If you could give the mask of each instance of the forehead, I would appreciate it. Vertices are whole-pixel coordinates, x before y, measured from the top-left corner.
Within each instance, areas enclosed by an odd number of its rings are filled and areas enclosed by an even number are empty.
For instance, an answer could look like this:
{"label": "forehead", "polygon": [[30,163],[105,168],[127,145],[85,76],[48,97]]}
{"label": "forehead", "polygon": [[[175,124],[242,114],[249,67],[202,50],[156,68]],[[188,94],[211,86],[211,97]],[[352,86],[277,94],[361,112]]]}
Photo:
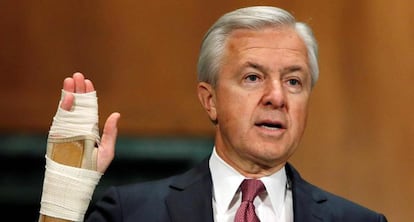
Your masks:
{"label": "forehead", "polygon": [[295,51],[298,53],[306,55],[307,53],[306,47],[303,41],[294,29],[289,27],[277,28],[271,27],[260,29],[259,30],[241,29],[234,30],[229,36],[226,43],[226,48],[228,52],[240,52],[245,50],[256,49],[261,49],[288,50]]}
{"label": "forehead", "polygon": [[242,66],[247,63],[261,63],[271,69],[275,69],[277,70],[287,68],[284,66],[294,66],[301,67],[305,72],[309,72],[307,49],[303,41],[294,29],[289,27],[279,28],[270,27],[258,30],[240,29],[233,31],[228,37],[223,55],[222,65],[222,69],[226,69],[230,67],[237,68],[234,66]]}

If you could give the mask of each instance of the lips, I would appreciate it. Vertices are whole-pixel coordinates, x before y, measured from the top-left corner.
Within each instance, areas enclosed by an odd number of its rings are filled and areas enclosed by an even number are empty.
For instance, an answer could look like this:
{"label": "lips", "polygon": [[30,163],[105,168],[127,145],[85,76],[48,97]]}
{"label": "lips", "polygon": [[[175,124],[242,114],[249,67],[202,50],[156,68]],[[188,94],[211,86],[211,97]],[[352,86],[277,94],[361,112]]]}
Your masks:
{"label": "lips", "polygon": [[286,129],[286,125],[282,122],[281,121],[263,120],[264,121],[259,121],[255,123],[256,126],[264,128],[273,130]]}

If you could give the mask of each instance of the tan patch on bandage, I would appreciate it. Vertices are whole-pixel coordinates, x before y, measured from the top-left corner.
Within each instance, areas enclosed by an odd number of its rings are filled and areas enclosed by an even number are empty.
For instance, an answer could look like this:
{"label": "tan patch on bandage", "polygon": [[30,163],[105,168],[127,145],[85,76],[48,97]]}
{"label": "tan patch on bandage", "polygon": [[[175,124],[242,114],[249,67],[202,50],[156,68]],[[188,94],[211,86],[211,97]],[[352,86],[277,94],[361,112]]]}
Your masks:
{"label": "tan patch on bandage", "polygon": [[73,141],[75,142],[65,143],[55,144],[52,151],[52,155],[51,156],[53,160],[59,163],[75,167],[81,167],[82,160],[83,152],[83,148],[84,146],[83,141]]}
{"label": "tan patch on bandage", "polygon": [[51,137],[48,139],[47,152],[47,156],[52,159],[56,162],[69,166],[92,170],[97,170],[96,162],[97,158],[97,153],[95,145],[95,139],[92,135],[90,136],[79,136],[63,138],[55,138]]}

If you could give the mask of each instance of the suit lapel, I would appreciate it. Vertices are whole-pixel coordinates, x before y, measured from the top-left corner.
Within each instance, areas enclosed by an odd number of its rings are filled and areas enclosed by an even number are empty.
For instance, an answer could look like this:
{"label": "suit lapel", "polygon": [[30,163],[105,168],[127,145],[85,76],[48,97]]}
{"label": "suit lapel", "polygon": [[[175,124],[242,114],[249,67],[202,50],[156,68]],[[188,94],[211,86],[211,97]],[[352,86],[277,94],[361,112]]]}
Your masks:
{"label": "suit lapel", "polygon": [[167,208],[172,222],[180,222],[184,221],[189,222],[213,222],[212,199],[212,184],[211,175],[208,166],[208,159],[205,159],[200,165],[175,179],[170,186],[170,193],[166,199]]}
{"label": "suit lapel", "polygon": [[286,167],[287,174],[291,184],[292,190],[293,200],[294,218],[294,222],[319,222],[324,221],[324,212],[325,204],[324,204],[327,200],[326,196],[318,189],[301,178],[298,172],[289,164],[287,164]]}

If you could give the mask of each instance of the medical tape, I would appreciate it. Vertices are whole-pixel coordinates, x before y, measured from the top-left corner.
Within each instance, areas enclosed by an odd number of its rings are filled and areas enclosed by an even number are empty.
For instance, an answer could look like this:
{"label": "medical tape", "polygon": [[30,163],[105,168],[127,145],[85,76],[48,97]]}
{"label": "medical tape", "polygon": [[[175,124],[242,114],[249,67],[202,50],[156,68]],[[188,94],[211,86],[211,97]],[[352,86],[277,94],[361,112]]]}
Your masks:
{"label": "medical tape", "polygon": [[46,156],[46,165],[45,176],[42,195],[40,213],[46,215],[58,218],[60,218],[72,221],[83,221],[85,214],[90,202],[95,188],[103,174],[96,171],[73,167],[72,167],[57,163]]}
{"label": "medical tape", "polygon": [[51,127],[49,131],[49,136],[54,137],[68,137],[82,135],[94,135],[98,143],[100,138],[99,133],[98,122],[99,118],[98,113],[98,104],[97,100],[96,91],[94,91],[87,93],[72,93],[74,96],[74,103],[72,106],[71,110],[68,111],[61,108],[61,104],[66,93],[69,93],[62,89],[62,94],[57,111],[53,119]]}
{"label": "medical tape", "polygon": [[[46,155],[46,167],[41,202],[40,213],[52,217],[64,219],[71,221],[83,221],[84,216],[91,200],[94,190],[102,175],[103,174],[93,170],[69,166],[54,161]],[[74,97],[73,105],[69,111],[62,109],[61,106],[64,97],[68,92],[62,89],[61,99],[56,113],[49,131],[49,138],[48,142],[58,139],[58,140],[80,136],[93,137],[96,142],[99,143],[98,112],[98,107],[96,91],[85,93],[72,93]]]}

